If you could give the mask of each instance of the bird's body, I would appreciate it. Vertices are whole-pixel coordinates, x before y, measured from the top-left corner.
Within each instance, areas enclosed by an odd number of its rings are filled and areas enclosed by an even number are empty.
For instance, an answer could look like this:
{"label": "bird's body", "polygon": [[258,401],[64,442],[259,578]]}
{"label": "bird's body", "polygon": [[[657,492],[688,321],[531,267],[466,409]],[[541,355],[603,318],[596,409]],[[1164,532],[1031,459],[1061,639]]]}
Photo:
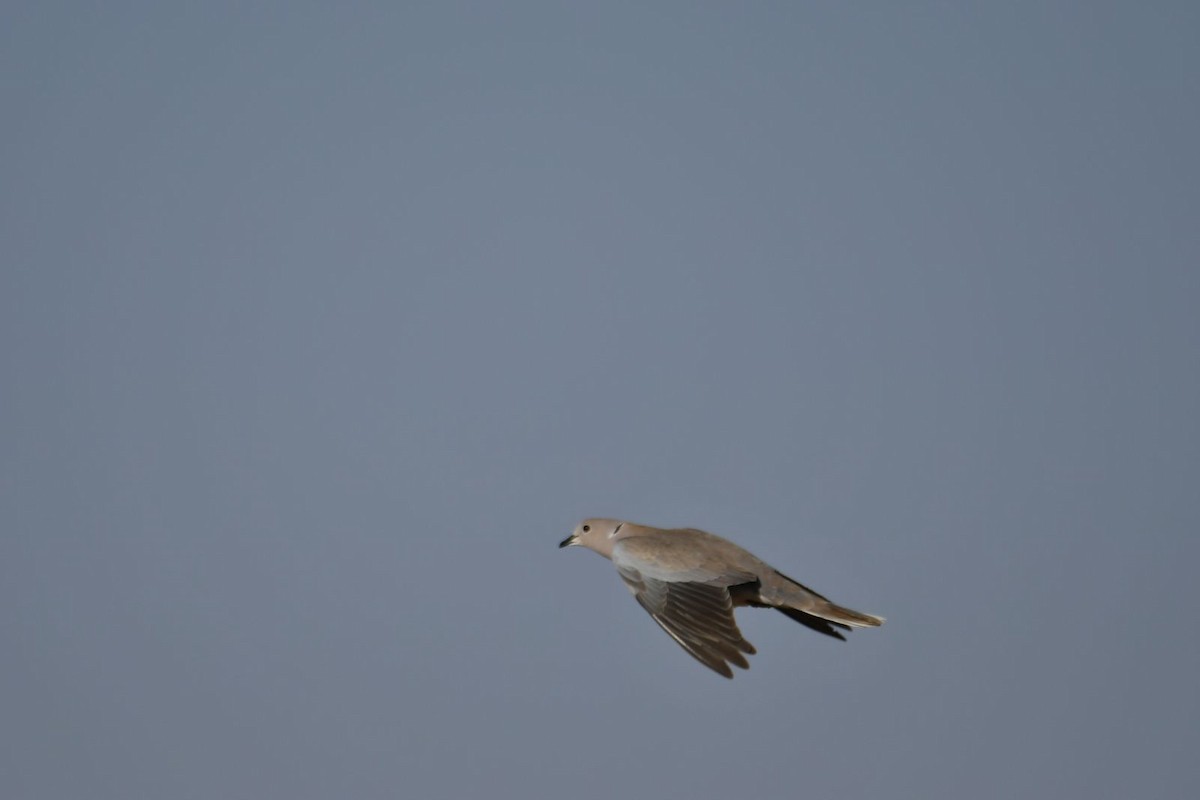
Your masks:
{"label": "bird's body", "polygon": [[698,529],[662,529],[609,519],[585,519],[560,546],[582,545],[612,560],[627,587],[652,618],[694,658],[725,677],[732,678],[731,663],[744,669],[749,666],[745,656],[756,653],[754,648],[740,633],[732,610],[738,606],[772,607],[807,627],[842,640],[842,629],[880,626],[885,620],[837,605],[784,575],[737,544]]}

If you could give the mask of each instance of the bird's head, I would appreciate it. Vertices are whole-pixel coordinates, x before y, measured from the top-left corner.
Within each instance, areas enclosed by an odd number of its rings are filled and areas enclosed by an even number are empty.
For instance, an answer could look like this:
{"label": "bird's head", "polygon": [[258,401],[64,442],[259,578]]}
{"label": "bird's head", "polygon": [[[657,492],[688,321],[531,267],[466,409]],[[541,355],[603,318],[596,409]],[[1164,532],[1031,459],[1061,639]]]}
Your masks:
{"label": "bird's head", "polygon": [[622,536],[622,528],[627,524],[619,520],[598,518],[584,520],[574,529],[573,533],[559,544],[560,548],[578,545],[585,547],[599,553],[607,558],[611,558],[613,546]]}

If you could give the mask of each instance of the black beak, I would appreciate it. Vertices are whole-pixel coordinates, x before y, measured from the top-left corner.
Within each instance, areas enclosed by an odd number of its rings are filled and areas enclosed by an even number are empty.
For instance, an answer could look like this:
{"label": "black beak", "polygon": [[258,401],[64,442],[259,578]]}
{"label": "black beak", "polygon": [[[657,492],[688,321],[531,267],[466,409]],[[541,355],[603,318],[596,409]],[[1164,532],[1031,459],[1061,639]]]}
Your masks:
{"label": "black beak", "polygon": [[572,534],[559,543],[559,549],[564,548],[576,544],[577,542],[576,536]]}

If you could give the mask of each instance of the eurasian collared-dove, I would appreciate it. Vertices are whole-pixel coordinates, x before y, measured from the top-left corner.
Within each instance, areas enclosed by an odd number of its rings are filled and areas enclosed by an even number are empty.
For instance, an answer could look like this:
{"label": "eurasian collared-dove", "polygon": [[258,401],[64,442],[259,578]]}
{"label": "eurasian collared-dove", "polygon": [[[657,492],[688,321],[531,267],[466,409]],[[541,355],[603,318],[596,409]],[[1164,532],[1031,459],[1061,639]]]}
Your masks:
{"label": "eurasian collared-dove", "polygon": [[584,520],[558,547],[582,545],[610,559],[637,601],[672,638],[701,663],[729,679],[733,677],[730,662],[746,670],[749,666],[744,654],[755,654],[755,648],[743,637],[734,620],[734,607],[747,606],[774,608],[810,629],[844,640],[841,631],[856,627],[878,627],[885,619],[839,606],[781,573],[742,548],[718,536],[696,529],[662,529],[609,519]]}

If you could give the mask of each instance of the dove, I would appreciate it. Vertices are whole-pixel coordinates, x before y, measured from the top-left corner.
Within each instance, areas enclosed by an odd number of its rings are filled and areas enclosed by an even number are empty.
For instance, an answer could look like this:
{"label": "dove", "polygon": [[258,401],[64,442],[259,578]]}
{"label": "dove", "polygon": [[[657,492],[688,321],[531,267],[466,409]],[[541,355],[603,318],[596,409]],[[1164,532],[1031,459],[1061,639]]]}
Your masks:
{"label": "dove", "polygon": [[726,678],[734,677],[730,664],[748,670],[747,656],[757,653],[753,645],[744,638],[735,622],[734,609],[743,606],[773,608],[810,629],[844,641],[843,632],[855,627],[879,627],[885,619],[839,606],[780,572],[741,547],[714,534],[693,528],[663,529],[617,520],[596,518],[584,520],[558,547],[582,546],[610,559],[637,601],[666,633],[696,660]]}

